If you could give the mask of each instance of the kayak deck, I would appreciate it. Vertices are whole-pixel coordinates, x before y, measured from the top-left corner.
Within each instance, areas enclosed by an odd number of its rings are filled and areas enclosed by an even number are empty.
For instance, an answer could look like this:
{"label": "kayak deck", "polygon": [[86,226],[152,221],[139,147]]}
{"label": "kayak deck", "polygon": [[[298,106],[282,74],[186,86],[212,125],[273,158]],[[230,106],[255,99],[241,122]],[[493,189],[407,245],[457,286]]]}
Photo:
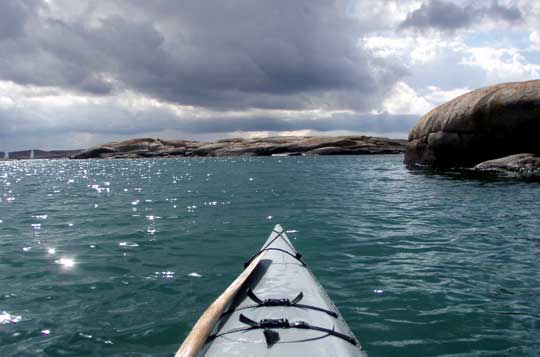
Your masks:
{"label": "kayak deck", "polygon": [[242,287],[219,320],[199,355],[204,356],[278,356],[282,357],[303,355],[310,356],[365,356],[352,332],[331,300],[299,256],[280,225],[276,225],[260,252],[266,252],[263,258]]}

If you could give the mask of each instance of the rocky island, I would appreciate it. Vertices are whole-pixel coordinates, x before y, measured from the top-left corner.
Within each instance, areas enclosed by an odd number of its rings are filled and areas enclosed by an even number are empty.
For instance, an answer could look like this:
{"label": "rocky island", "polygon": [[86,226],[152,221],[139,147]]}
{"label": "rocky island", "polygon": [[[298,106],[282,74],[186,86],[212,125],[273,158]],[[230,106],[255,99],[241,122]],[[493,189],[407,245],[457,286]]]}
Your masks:
{"label": "rocky island", "polygon": [[540,131],[540,79],[526,82],[506,83],[478,89],[458,97],[434,109],[422,117],[410,132],[408,146],[405,156],[405,163],[410,166],[423,166],[441,168],[470,168],[477,170],[529,173],[540,174],[540,141],[537,136]]}
{"label": "rocky island", "polygon": [[74,159],[98,159],[131,158],[178,157],[212,157],[235,156],[288,156],[311,155],[358,155],[381,154],[397,154],[405,152],[405,140],[383,138],[379,137],[359,136],[317,137],[279,136],[281,137],[273,137],[246,139],[238,138],[221,140],[214,142],[204,142],[185,140],[168,140],[156,138],[140,138],[119,142],[114,142],[96,146],[80,152],[70,157]]}

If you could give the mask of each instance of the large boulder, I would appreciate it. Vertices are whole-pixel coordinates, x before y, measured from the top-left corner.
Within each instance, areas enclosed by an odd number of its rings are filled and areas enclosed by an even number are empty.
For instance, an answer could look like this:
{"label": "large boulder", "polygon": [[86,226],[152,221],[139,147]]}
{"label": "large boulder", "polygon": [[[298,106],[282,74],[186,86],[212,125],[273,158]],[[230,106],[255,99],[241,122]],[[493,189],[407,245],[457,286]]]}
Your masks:
{"label": "large boulder", "polygon": [[409,134],[409,141],[404,162],[409,165],[419,164],[437,167],[472,167],[484,161],[520,153],[540,153],[540,79],[526,82],[501,84],[479,89],[460,96],[434,109],[422,117]]}

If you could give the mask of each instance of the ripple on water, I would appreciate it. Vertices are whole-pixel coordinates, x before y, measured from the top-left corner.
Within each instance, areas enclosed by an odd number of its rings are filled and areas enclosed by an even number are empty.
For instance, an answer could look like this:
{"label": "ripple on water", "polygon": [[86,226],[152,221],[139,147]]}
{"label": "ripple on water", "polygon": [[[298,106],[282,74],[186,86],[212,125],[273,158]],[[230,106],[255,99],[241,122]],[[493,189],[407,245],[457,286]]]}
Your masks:
{"label": "ripple on water", "polygon": [[369,354],[374,356],[467,355],[535,355],[539,349],[540,244],[539,185],[500,180],[466,180],[455,175],[413,173],[404,169],[399,156],[360,157],[273,158],[82,161],[68,160],[0,163],[0,268],[4,290],[0,296],[0,356],[16,356],[41,351],[53,355],[121,355],[134,350],[143,355],[170,356],[204,309],[241,272],[241,263],[261,246],[274,223],[282,224]]}

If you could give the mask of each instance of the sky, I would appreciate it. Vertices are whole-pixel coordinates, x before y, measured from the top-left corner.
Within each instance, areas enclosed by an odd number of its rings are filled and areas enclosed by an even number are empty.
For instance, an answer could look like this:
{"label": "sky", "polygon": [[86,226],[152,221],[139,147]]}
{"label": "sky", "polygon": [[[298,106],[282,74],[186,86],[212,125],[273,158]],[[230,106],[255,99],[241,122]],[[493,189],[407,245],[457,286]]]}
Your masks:
{"label": "sky", "polygon": [[173,139],[211,140],[234,137],[256,137],[282,135],[353,135],[360,134],[405,138],[416,121],[434,107],[471,90],[497,83],[538,79],[540,71],[540,2],[533,0],[347,0],[341,1],[319,0],[182,0],[0,0],[0,152],[28,149],[75,149],[136,137],[155,137]]}

